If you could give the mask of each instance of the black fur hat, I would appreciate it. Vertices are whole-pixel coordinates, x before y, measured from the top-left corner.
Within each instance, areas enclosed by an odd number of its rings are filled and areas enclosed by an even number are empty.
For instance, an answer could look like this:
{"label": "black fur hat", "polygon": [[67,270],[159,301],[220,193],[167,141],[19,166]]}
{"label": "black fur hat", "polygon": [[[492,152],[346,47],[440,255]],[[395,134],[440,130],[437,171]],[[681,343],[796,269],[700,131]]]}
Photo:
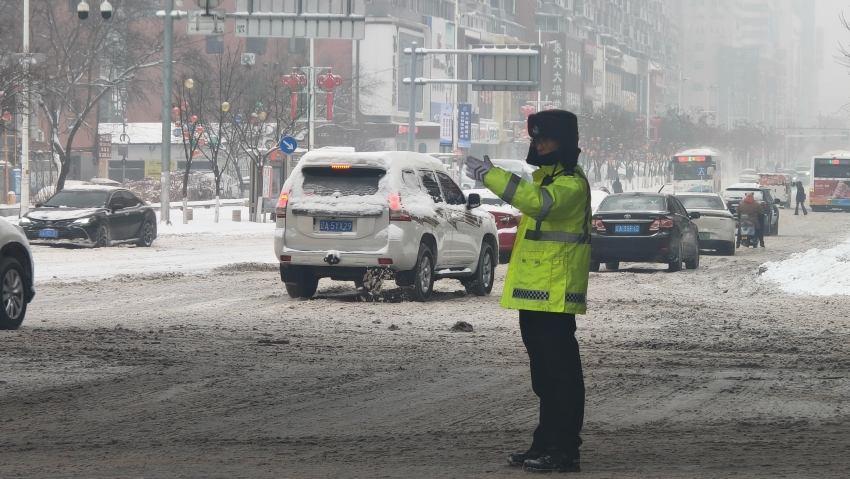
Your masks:
{"label": "black fur hat", "polygon": [[[579,153],[578,144],[579,138],[577,116],[570,111],[553,109],[555,110],[545,110],[528,116],[528,132],[532,140],[543,138],[550,138],[559,142],[558,158],[565,168],[571,169],[576,165]],[[538,155],[533,142],[530,149],[528,163],[540,166]]]}

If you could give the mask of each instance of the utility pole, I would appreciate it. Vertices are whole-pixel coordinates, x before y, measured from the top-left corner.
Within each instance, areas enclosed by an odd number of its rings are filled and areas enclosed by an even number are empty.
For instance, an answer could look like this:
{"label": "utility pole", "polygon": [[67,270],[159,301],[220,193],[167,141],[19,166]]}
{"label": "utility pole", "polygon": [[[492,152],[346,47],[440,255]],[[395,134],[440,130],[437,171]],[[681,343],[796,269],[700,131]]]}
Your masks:
{"label": "utility pole", "polygon": [[415,152],[415,131],[416,95],[416,81],[418,56],[416,50],[417,46],[417,42],[412,42],[410,58],[410,71],[409,102],[408,144],[408,151]]}
{"label": "utility pole", "polygon": [[21,157],[21,193],[20,210],[19,215],[22,216],[28,212],[30,200],[29,189],[30,184],[29,163],[29,128],[30,102],[29,74],[30,60],[29,56],[30,18],[30,4],[29,0],[24,0],[23,25],[23,71],[24,75],[23,82],[23,99],[24,105],[22,119],[22,129],[21,136],[22,140]]}
{"label": "utility pole", "polygon": [[163,70],[162,130],[161,161],[161,194],[160,221],[170,225],[170,199],[171,139],[171,120],[172,74],[173,52],[173,13],[174,0],[165,0],[165,16]]}

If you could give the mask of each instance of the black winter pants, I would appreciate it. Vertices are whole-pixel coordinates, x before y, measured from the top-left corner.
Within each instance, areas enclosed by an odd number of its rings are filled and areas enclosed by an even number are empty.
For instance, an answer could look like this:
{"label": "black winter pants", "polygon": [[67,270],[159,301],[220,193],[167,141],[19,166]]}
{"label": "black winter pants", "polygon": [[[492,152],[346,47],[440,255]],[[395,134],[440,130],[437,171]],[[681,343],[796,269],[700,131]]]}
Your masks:
{"label": "black winter pants", "polygon": [[574,334],[576,330],[575,315],[571,314],[519,310],[521,335],[529,356],[533,392],[540,398],[539,424],[534,432],[532,448],[538,450],[555,448],[569,454],[577,451],[582,442],[580,435],[583,423],[585,396],[583,376],[578,344]]}
{"label": "black winter pants", "polygon": [[805,207],[805,200],[803,201],[798,201],[796,202],[795,213],[793,214],[798,215],[799,213],[799,208],[802,207],[804,215],[807,215],[807,211]]}

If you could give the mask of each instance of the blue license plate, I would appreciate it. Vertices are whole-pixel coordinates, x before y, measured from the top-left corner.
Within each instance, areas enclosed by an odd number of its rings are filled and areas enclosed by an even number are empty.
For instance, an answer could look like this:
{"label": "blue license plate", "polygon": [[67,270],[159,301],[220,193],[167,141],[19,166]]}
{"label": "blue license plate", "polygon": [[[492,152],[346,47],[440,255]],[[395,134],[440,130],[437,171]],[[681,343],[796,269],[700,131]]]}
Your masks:
{"label": "blue license plate", "polygon": [[41,238],[58,238],[59,234],[58,230],[54,229],[43,229],[39,230],[38,235]]}
{"label": "blue license plate", "polygon": [[342,232],[349,232],[353,231],[353,221],[342,221],[320,220],[319,225],[319,231]]}
{"label": "blue license plate", "polygon": [[632,225],[615,225],[615,233],[640,233],[640,224],[634,224]]}

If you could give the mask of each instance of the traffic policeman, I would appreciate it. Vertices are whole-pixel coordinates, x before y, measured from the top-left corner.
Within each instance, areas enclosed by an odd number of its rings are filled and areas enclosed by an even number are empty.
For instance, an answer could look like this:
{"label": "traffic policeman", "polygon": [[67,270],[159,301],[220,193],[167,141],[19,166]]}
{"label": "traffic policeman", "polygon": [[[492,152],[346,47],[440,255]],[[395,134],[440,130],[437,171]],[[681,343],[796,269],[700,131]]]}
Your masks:
{"label": "traffic policeman", "polygon": [[575,335],[577,314],[585,314],[590,261],[590,187],[585,174],[577,163],[579,155],[577,118],[573,113],[562,110],[547,110],[528,116],[528,130],[532,141],[526,162],[537,167],[531,184],[516,175],[492,165],[487,155],[483,160],[468,156],[466,163],[467,175],[480,181],[503,200],[521,211],[523,215],[517,234],[500,304],[506,308],[519,310],[520,331],[529,357],[532,387],[540,401],[539,422],[528,450],[508,456],[509,464],[537,472],[572,472],[580,470],[579,447],[582,443],[580,432],[583,424],[585,393],[579,349]]}

